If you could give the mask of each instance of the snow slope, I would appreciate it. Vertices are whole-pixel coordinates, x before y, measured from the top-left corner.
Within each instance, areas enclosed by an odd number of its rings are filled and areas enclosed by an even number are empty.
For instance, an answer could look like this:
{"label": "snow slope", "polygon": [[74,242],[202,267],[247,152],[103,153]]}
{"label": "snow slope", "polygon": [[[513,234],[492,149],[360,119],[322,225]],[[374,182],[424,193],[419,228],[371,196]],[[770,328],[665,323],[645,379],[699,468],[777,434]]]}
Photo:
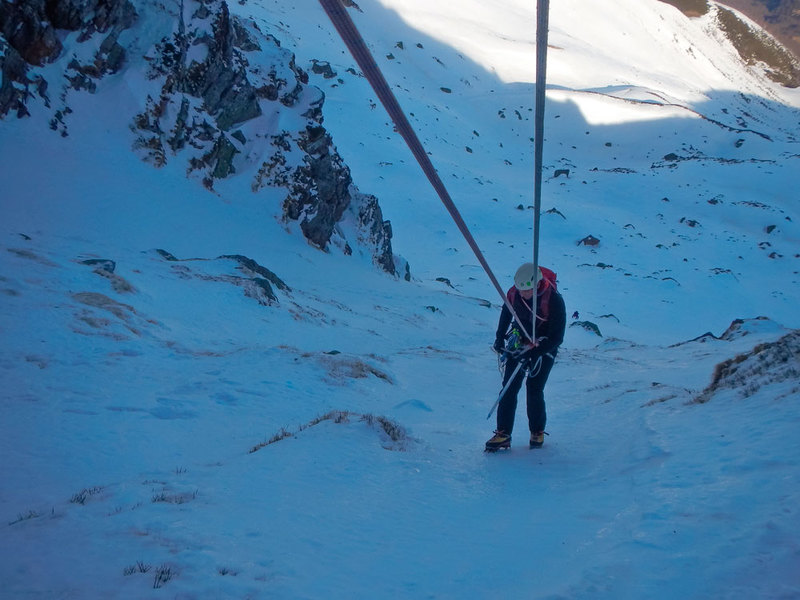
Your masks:
{"label": "snow slope", "polygon": [[[0,127],[3,178],[0,263],[0,371],[1,375],[0,598],[489,598],[498,594],[535,598],[782,598],[798,596],[798,357],[754,369],[747,387],[723,389],[696,403],[718,363],[798,329],[797,96],[739,65],[706,18],[691,21],[662,3],[624,1],[612,16],[596,2],[563,1],[552,5],[544,207],[542,260],[558,272],[568,311],[596,324],[604,337],[571,326],[547,389],[550,434],[542,451],[528,451],[521,407],[511,452],[489,456],[480,451],[494,424],[484,418],[499,388],[491,342],[499,309],[494,292],[360,77],[317,3],[250,2],[230,6],[280,39],[307,69],[313,59],[330,62],[338,77],[311,76],[326,95],[325,120],[359,187],[377,195],[393,226],[395,251],[410,260],[414,281],[398,281],[374,269],[368,258],[316,251],[292,226],[279,222],[276,198],[253,194],[247,180],[222,180],[211,195],[173,164],[157,170],[134,157],[127,119],[139,101],[124,72],[99,93],[76,100],[69,138],[55,136],[41,119],[5,120]],[[532,32],[533,8],[515,0],[460,4],[385,1],[351,11],[503,285],[531,252]],[[287,284],[270,304],[257,292],[252,274],[230,255],[247,255]],[[589,233],[602,241],[595,249],[576,244]],[[749,319],[727,336],[720,336],[736,318]]]}
{"label": "snow slope", "polygon": [[[773,251],[791,259],[795,254],[797,212],[790,192],[797,166],[798,92],[778,89],[742,66],[731,47],[708,35],[709,20],[688,20],[674,8],[658,2],[626,3],[610,16],[598,3],[564,2],[553,8],[546,131],[544,210],[558,210],[543,217],[542,261],[560,260],[557,269],[574,305],[597,316],[619,311],[626,279],[641,279],[660,304],[657,316],[628,304],[619,335],[665,342],[690,336],[700,327],[723,330],[734,315],[723,315],[715,308],[730,295],[724,278],[750,278],[750,262],[769,289],[768,297],[742,298],[747,314],[769,314],[782,321],[795,318],[793,296],[783,284],[787,266],[768,257]],[[476,50],[467,55],[467,40],[455,49],[438,41],[439,36],[454,44],[461,30],[457,24],[449,26],[447,4],[403,3],[353,14],[431,155],[432,160],[493,265],[515,264],[530,253],[532,215],[526,208],[532,204],[532,72],[521,74],[522,65],[530,63],[532,32],[522,33],[516,4],[507,13],[496,4],[497,26],[487,25],[483,36],[471,36]],[[419,186],[420,172],[380,108],[366,108],[375,102],[365,81],[346,73],[353,65],[331,27],[318,31],[319,8],[310,3],[281,15],[292,27],[300,58],[329,60],[341,77],[313,80],[327,92],[327,125],[358,180],[369,180],[395,230],[395,246],[423,278],[443,276],[459,282],[467,293],[478,294],[486,281],[478,275],[476,289],[468,281],[477,266],[456,229],[443,227],[426,241],[414,232],[417,222],[438,223],[444,213],[433,192]],[[498,77],[479,66],[486,56],[504,57],[511,38],[521,58]],[[429,256],[445,248],[451,255],[444,272],[425,271]],[[591,234],[603,241],[595,253],[576,248],[575,243]],[[396,13],[427,28],[424,33],[399,25]],[[609,45],[610,36],[631,39],[635,53],[623,53],[626,44]],[[552,177],[562,167],[571,170],[569,179]],[[489,213],[504,221],[500,230],[490,224]],[[785,233],[786,238],[764,232],[771,225]],[[473,3],[462,14],[483,15],[479,9]],[[579,265],[613,265],[613,271]],[[502,37],[503,26],[518,36]],[[607,28],[593,25],[610,19]],[[643,252],[653,260],[638,261]],[[535,17],[528,7],[528,24]]]}

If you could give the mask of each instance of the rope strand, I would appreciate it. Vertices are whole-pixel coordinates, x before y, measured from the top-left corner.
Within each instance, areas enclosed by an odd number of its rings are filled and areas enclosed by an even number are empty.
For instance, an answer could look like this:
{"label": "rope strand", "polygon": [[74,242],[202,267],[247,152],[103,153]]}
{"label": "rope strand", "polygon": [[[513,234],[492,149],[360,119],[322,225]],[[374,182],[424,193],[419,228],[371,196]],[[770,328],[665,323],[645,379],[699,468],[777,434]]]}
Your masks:
{"label": "rope strand", "polygon": [[394,123],[397,130],[406,143],[431,184],[467,242],[495,288],[517,322],[525,333],[525,327],[507,297],[450,196],[418,138],[351,18],[339,0],[318,0]]}
{"label": "rope strand", "polygon": [[[537,0],[537,32],[536,65],[535,106],[534,165],[534,222],[533,255],[534,273],[538,274],[539,262],[539,237],[541,206],[542,174],[544,131],[544,116],[546,93],[546,72],[547,42],[549,23],[549,0]],[[536,338],[536,309],[537,299],[534,297],[533,324],[533,337]]]}

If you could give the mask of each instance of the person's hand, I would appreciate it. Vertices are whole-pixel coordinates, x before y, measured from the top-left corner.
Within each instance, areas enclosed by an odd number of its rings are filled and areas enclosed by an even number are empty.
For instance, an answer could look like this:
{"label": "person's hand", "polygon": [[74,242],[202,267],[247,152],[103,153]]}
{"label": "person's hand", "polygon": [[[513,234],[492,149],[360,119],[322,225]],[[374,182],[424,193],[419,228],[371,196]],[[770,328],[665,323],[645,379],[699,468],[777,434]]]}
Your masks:
{"label": "person's hand", "polygon": [[492,347],[495,352],[499,354],[504,352],[505,349],[504,340],[502,337],[497,337]]}

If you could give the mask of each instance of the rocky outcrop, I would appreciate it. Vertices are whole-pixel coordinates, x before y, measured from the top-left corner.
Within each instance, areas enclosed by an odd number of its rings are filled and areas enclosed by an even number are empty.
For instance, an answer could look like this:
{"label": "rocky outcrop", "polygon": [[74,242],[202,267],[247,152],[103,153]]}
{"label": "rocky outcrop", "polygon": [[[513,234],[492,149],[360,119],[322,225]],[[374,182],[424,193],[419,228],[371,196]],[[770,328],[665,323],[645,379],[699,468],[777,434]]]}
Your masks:
{"label": "rocky outcrop", "polygon": [[334,149],[330,137],[322,126],[309,126],[300,136],[297,142],[299,148],[305,153],[304,162],[293,171],[290,193],[284,204],[285,213],[290,219],[300,220],[300,226],[308,240],[321,248],[325,248],[333,233],[334,227],[340,220],[351,200],[349,190],[352,183],[350,172]]}
{"label": "rocky outcrop", "polygon": [[23,2],[0,2],[0,32],[3,36],[0,45],[3,82],[0,88],[0,118],[15,110],[18,117],[28,116],[26,103],[33,92],[50,104],[47,95],[48,83],[40,76],[28,77],[29,66],[42,66],[55,60],[61,55],[63,47],[57,31],[80,31],[79,42],[85,41],[96,34],[105,35],[91,63],[83,64],[74,59],[67,68],[74,72],[65,74],[75,87],[94,90],[89,81],[118,71],[125,61],[125,49],[117,42],[120,33],[132,26],[137,16],[136,10],[129,0],[27,0]]}
{"label": "rocky outcrop", "polygon": [[48,16],[45,0],[32,0],[22,3],[14,3],[4,2],[0,4],[0,29],[8,45],[27,63],[34,65],[41,66],[55,59],[61,51],[62,45]]}
{"label": "rocky outcrop", "polygon": [[[15,110],[18,117],[28,116],[30,99],[38,96],[49,109],[48,82],[35,72],[38,65],[60,60],[65,74],[55,95],[61,105],[54,106],[50,126],[66,138],[72,109],[67,105],[67,95],[78,92],[98,93],[104,77],[128,67],[143,70],[149,85],[142,86],[142,109],[129,120],[135,138],[133,149],[143,159],[158,168],[176,160],[186,165],[187,174],[212,191],[217,181],[234,176],[252,176],[251,189],[270,198],[284,196],[277,209],[285,222],[296,222],[309,243],[327,252],[332,246],[352,254],[354,244],[367,248],[377,266],[393,274],[398,273],[391,247],[391,226],[383,221],[377,199],[360,193],[323,123],[324,93],[308,83],[308,74],[296,65],[294,55],[255,23],[231,14],[226,0],[179,0],[162,4],[165,13],[174,15],[174,21],[163,20],[160,32],[137,30],[134,35],[138,55],[129,57],[119,41],[121,32],[137,24],[136,0],[31,0],[24,2],[0,2],[0,60],[3,78],[0,88],[0,118]],[[61,31],[78,31],[77,44],[92,40],[93,53],[64,51]],[[341,226],[345,220],[353,227]]]}
{"label": "rocky outcrop", "polygon": [[[223,179],[251,166],[245,157],[252,154],[247,126],[252,122],[259,123],[259,135],[266,135],[270,143],[267,152],[261,156],[251,187],[255,193],[267,188],[286,190],[281,212],[286,222],[297,221],[304,236],[317,248],[327,250],[333,244],[349,254],[353,251],[340,226],[347,215],[357,214],[354,234],[359,244],[369,247],[375,264],[392,275],[397,272],[391,246],[391,227],[383,221],[377,199],[360,194],[347,167],[323,125],[324,93],[308,83],[308,74],[296,65],[294,56],[272,36],[230,14],[226,2],[215,0],[185,5],[174,34],[158,42],[149,54],[150,78],[163,81],[160,97],[148,98],[146,110],[135,117],[135,128],[141,133],[137,145],[144,158],[158,166],[185,152],[189,154],[189,171],[199,173],[206,188],[213,189],[215,180]],[[276,129],[259,118],[265,113],[281,114],[280,123],[296,127]]]}
{"label": "rocky outcrop", "polygon": [[256,39],[257,30],[252,30],[230,15],[227,4],[221,1],[182,3],[173,33],[157,42],[146,55],[149,66],[148,78],[162,83],[159,97],[148,96],[144,111],[134,117],[133,127],[139,134],[135,147],[144,159],[158,166],[165,164],[169,155],[178,155],[186,148],[200,149],[187,159],[190,172],[199,172],[206,187],[213,188],[213,181],[236,173],[234,160],[248,140],[241,131],[231,131],[235,126],[261,116],[260,98],[271,95],[274,90],[260,90],[253,84],[246,53],[262,50]]}
{"label": "rocky outcrop", "polygon": [[395,272],[407,281],[411,279],[408,262],[393,255],[391,243],[392,233],[391,224],[388,220],[384,220],[377,198],[373,195],[361,194],[353,189],[353,202],[356,208],[357,222],[357,228],[361,233],[361,241],[363,245],[374,248],[374,258],[377,264],[387,272]]}
{"label": "rocky outcrop", "polygon": [[[247,51],[259,51],[260,47],[246,27],[231,17],[226,2],[200,3],[186,21],[185,9],[179,16],[178,29],[172,37],[163,39],[155,48],[151,56],[151,78],[165,78],[161,95],[182,94],[202,100],[205,112],[214,117],[215,125],[223,131],[230,130],[233,126],[261,115],[257,89],[249,82],[246,67],[248,63],[243,53]],[[203,48],[206,57],[200,61],[189,57],[190,51]],[[199,23],[211,18],[210,31],[200,27]]]}
{"label": "rocky outcrop", "polygon": [[782,389],[776,386],[775,400],[785,397],[796,397],[800,387],[800,330],[794,330],[775,341],[757,345],[751,351],[743,353],[716,365],[712,377],[712,381],[693,402],[704,403],[709,401],[717,394],[726,390],[735,392],[741,398],[749,397],[763,387],[778,384],[790,384]]}
{"label": "rocky outcrop", "polygon": [[[156,252],[166,261],[179,264],[173,265],[173,270],[180,278],[189,279],[195,278],[207,281],[219,281],[232,284],[243,289],[245,296],[257,300],[261,305],[270,306],[279,303],[279,299],[275,292],[275,288],[285,293],[291,292],[291,288],[279,277],[272,271],[250,258],[242,255],[223,255],[213,259],[194,258],[190,259],[179,259],[169,252],[158,248]],[[235,262],[235,268],[241,275],[218,274],[212,275],[200,270],[191,268],[189,264],[200,264],[211,261]]]}

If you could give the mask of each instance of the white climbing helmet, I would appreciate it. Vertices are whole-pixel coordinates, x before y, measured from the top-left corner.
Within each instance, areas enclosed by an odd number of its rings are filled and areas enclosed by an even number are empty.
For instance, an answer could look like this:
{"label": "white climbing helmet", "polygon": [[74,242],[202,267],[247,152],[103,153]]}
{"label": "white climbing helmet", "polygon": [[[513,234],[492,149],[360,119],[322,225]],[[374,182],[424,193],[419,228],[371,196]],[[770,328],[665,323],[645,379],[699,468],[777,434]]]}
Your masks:
{"label": "white climbing helmet", "polygon": [[[540,269],[536,269],[533,263],[525,263],[519,267],[515,274],[514,279],[515,285],[518,290],[526,290],[533,289],[536,284],[541,280],[542,274]],[[536,276],[534,280],[534,270],[536,270]]]}

